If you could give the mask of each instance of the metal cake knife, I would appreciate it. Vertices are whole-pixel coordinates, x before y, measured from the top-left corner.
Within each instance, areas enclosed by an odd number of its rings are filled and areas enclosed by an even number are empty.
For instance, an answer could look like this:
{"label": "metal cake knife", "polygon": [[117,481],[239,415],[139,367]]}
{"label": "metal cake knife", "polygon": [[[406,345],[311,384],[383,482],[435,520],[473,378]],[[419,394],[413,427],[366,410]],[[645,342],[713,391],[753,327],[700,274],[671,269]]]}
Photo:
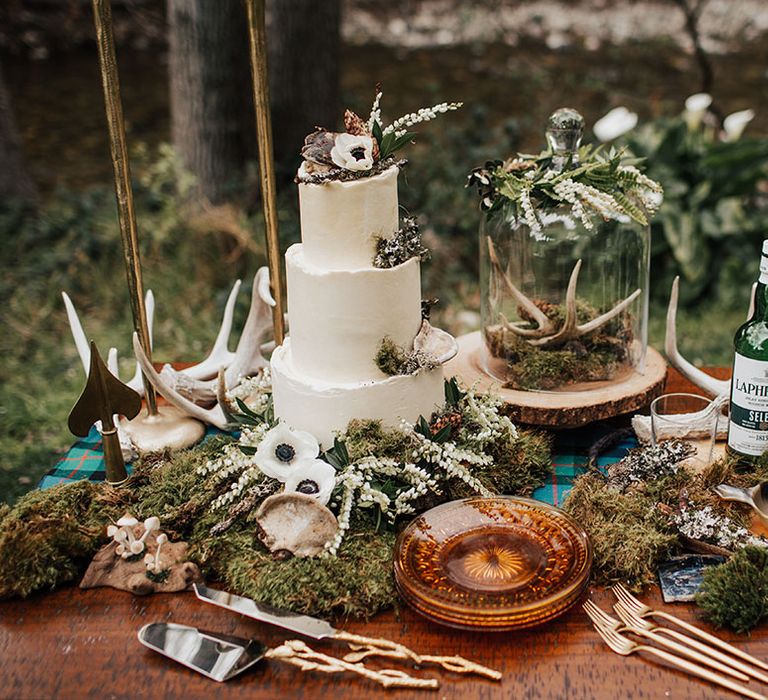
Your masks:
{"label": "metal cake knife", "polygon": [[376,656],[409,660],[416,664],[432,663],[457,673],[475,674],[495,680],[501,679],[501,673],[458,656],[443,656],[421,655],[398,643],[389,640],[372,638],[354,634],[337,629],[324,620],[275,608],[242,596],[211,588],[201,584],[193,584],[195,594],[200,600],[266,623],[319,640],[330,639],[347,643],[353,651],[343,658],[349,662],[357,662],[369,657]]}

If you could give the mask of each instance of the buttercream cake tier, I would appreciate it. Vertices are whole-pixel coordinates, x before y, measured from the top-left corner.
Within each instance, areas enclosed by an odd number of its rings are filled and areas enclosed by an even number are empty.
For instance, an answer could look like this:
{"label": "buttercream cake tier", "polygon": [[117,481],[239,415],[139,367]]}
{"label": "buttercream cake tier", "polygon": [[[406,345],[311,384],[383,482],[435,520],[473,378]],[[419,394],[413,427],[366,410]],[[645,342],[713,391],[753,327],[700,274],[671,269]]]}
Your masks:
{"label": "buttercream cake tier", "polygon": [[307,431],[314,435],[325,449],[332,446],[335,432],[343,430],[352,419],[366,419],[381,420],[384,425],[395,428],[403,417],[413,422],[420,415],[427,417],[444,402],[444,392],[442,367],[412,375],[400,375],[378,380],[345,383],[331,382],[308,378],[293,366],[291,339],[287,338],[274,352],[271,361],[274,406],[275,414],[293,428]]}
{"label": "buttercream cake tier", "polygon": [[299,183],[299,191],[301,231],[307,262],[316,266],[337,270],[344,269],[349,270],[370,268],[376,252],[376,237],[390,238],[399,227],[397,180],[399,170],[396,165],[377,175],[353,181],[334,181],[317,184]]}
{"label": "buttercream cake tier", "polygon": [[394,268],[380,269],[370,266],[357,270],[331,270],[313,265],[307,260],[306,245],[294,244],[286,253],[286,263],[291,345],[291,361],[296,373],[309,379],[345,382],[383,379],[387,376],[376,366],[374,359],[382,340],[386,335],[403,348],[410,349],[421,324],[421,290],[419,261],[415,257]]}

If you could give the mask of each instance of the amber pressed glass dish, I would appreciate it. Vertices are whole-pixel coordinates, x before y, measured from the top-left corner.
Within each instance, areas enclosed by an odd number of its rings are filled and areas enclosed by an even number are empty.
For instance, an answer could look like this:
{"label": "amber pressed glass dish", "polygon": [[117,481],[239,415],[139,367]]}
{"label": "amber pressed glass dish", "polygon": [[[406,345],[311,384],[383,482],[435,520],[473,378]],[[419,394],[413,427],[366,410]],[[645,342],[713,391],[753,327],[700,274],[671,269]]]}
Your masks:
{"label": "amber pressed glass dish", "polygon": [[498,496],[486,498],[476,497],[447,503],[427,511],[409,524],[399,537],[395,549],[394,569],[397,588],[406,602],[429,619],[453,627],[502,631],[537,625],[560,615],[577,602],[588,582],[592,561],[592,548],[586,533],[566,514],[553,506],[527,498]]}

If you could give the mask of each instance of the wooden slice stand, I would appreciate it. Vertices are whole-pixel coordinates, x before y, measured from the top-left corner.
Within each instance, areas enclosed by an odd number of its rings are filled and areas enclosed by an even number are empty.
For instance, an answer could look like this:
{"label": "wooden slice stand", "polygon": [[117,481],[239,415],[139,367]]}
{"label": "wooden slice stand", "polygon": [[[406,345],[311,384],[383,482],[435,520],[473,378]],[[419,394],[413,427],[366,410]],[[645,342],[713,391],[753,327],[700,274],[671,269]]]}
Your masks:
{"label": "wooden slice stand", "polygon": [[665,360],[657,351],[649,347],[647,351],[645,374],[632,372],[621,382],[601,382],[595,388],[578,391],[541,392],[516,390],[503,387],[497,379],[487,374],[483,367],[481,331],[458,337],[459,350],[458,355],[444,366],[446,377],[456,375],[465,386],[475,386],[481,392],[492,389],[507,402],[506,413],[513,421],[526,424],[562,428],[575,428],[591,422],[629,413],[644,407],[663,392],[667,369]]}

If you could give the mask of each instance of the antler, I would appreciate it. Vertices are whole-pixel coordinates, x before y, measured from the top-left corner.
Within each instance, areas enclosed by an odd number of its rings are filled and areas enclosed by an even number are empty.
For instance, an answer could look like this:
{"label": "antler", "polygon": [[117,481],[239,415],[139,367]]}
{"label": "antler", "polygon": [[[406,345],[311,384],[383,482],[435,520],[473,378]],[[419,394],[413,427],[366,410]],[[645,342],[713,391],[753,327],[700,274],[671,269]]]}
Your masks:
{"label": "antler", "polygon": [[[238,385],[243,377],[252,376],[269,363],[262,354],[268,346],[262,342],[272,327],[271,309],[275,304],[269,286],[269,272],[267,267],[261,267],[257,273],[253,284],[250,309],[236,351],[226,368],[225,381],[227,387],[232,388]],[[217,378],[206,381],[191,376],[188,370],[176,370],[168,364],[162,368],[160,375],[169,389],[199,405],[210,405],[217,400]]]}
{"label": "antler", "polygon": [[715,378],[696,367],[681,355],[677,345],[676,320],[679,291],[679,277],[675,277],[672,284],[670,299],[667,312],[665,346],[665,352],[671,365],[680,372],[683,376],[712,397],[730,396],[730,380],[720,380]]}
{"label": "antler", "polygon": [[499,261],[493,242],[487,238],[490,262],[517,302],[537,324],[536,328],[524,328],[516,323],[511,323],[502,315],[504,326],[513,333],[526,339],[528,343],[536,347],[547,348],[555,347],[595,331],[622,313],[641,293],[641,289],[637,289],[631,294],[608,311],[583,324],[577,324],[576,291],[582,260],[577,261],[570,276],[565,299],[565,318],[561,327],[557,330],[553,323],[534,302],[522,293],[513,283]]}

